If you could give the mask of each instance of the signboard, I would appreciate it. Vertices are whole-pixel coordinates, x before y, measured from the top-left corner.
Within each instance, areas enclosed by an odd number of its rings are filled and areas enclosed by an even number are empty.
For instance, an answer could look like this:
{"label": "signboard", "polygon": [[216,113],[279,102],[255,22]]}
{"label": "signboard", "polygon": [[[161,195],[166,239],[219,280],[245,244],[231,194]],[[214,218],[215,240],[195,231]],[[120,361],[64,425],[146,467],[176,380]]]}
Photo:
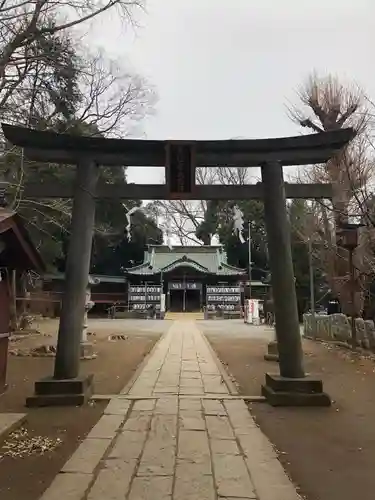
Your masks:
{"label": "signboard", "polygon": [[161,291],[161,285],[133,285],[129,287],[128,300],[129,304],[129,308],[133,310],[143,310],[150,309],[153,307],[156,309],[160,309]]}
{"label": "signboard", "polygon": [[213,286],[207,286],[206,291],[206,301],[207,309],[213,311],[215,310],[230,311],[238,310],[241,305],[241,291],[240,286],[217,285]]}
{"label": "signboard", "polygon": [[160,302],[159,304],[155,304],[147,303],[149,304],[143,303],[137,303],[133,304],[130,304],[130,309],[133,310],[145,310],[150,309],[154,306],[156,310],[159,310],[160,308]]}
{"label": "signboard", "polygon": [[170,290],[201,290],[202,286],[202,284],[201,283],[187,282],[169,282],[168,286]]}
{"label": "signboard", "polygon": [[218,310],[229,311],[233,311],[236,309],[236,305],[234,304],[216,304],[218,305],[212,304],[207,304],[207,310]]}
{"label": "signboard", "polygon": [[195,159],[193,144],[188,142],[174,141],[167,144],[167,162],[166,169],[168,190],[172,199],[178,197],[179,194],[191,194],[194,185],[195,169],[194,165]]}
{"label": "signboard", "polygon": [[241,298],[239,294],[237,295],[227,295],[224,294],[220,295],[207,295],[207,302],[212,303],[239,303]]}
{"label": "signboard", "polygon": [[233,287],[227,286],[207,286],[207,294],[240,294],[240,290],[241,291],[239,286],[231,286]]}
{"label": "signboard", "polygon": [[139,294],[145,294],[147,290],[147,293],[160,293],[161,291],[161,286],[155,285],[148,285],[146,289],[146,286],[130,286],[129,289],[129,293],[132,294],[132,293]]}
{"label": "signboard", "polygon": [[171,282],[173,283],[169,283],[169,288],[172,290],[182,290],[184,289],[183,285],[185,285],[181,282]]}

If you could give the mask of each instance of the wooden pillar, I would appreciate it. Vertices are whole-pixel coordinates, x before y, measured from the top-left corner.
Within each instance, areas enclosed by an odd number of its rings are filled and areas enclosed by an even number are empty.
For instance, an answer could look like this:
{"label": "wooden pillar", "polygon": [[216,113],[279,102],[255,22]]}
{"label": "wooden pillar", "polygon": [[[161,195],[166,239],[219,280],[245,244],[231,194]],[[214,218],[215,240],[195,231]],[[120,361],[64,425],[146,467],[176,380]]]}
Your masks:
{"label": "wooden pillar", "polygon": [[95,215],[95,191],[99,174],[99,170],[96,164],[89,157],[80,161],[77,166],[70,238],[65,273],[65,286],[60,319],[54,374],[54,379],[60,380],[76,378],[79,374],[80,352],[80,345],[85,308],[86,288],[87,290]]}
{"label": "wooden pillar", "polygon": [[290,225],[287,214],[283,168],[279,161],[271,164],[266,164],[261,167],[263,185],[264,209],[267,233],[275,316],[276,322],[276,333],[279,355],[280,376],[290,378],[301,378],[305,376],[303,365],[303,357],[297,305],[291,247]]}
{"label": "wooden pillar", "polygon": [[6,382],[7,367],[8,355],[9,336],[10,318],[10,301],[11,299],[8,292],[8,287],[7,282],[4,276],[3,277],[0,272],[1,281],[0,282],[0,395],[5,391],[7,385]]}

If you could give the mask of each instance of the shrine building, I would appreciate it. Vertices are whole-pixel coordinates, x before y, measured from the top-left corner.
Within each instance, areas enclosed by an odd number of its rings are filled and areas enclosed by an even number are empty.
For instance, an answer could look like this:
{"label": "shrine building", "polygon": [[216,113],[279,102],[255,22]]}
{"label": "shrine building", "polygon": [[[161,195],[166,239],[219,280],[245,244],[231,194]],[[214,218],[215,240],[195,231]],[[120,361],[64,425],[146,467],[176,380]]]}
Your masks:
{"label": "shrine building", "polygon": [[[161,294],[165,294],[165,311],[184,312],[202,311],[205,307],[210,311],[239,311],[241,307],[243,291],[243,284],[248,280],[248,271],[227,264],[227,256],[222,246],[183,246],[170,248],[163,245],[150,245],[145,252],[143,264],[127,269],[129,310],[160,309]],[[266,287],[260,280],[259,282],[252,282],[252,286]]]}

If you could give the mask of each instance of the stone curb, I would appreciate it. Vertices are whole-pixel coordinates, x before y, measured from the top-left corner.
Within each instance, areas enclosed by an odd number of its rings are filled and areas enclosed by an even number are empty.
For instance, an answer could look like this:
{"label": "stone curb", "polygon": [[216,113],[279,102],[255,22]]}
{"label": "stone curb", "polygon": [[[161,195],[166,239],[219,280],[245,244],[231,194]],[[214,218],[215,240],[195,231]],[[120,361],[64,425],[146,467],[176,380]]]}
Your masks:
{"label": "stone curb", "polygon": [[222,377],[231,395],[238,395],[238,391],[235,385],[232,381],[224,366],[213,349],[211,345],[203,332],[199,329],[198,329],[201,334],[203,339],[207,346],[212,356],[214,361],[217,366]]}

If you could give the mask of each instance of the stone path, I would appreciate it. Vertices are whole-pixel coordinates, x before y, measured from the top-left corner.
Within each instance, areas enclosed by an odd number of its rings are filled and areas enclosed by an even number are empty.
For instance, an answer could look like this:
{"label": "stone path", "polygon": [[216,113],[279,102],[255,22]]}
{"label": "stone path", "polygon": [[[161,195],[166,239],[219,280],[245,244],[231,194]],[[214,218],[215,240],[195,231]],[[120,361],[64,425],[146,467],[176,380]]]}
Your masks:
{"label": "stone path", "polygon": [[42,500],[169,500],[233,500],[237,499],[268,500],[296,500],[300,498],[286,475],[269,441],[255,424],[244,402],[233,398],[208,345],[194,322],[176,321],[159,343],[132,387],[110,401],[103,416],[67,463],[43,496]]}

